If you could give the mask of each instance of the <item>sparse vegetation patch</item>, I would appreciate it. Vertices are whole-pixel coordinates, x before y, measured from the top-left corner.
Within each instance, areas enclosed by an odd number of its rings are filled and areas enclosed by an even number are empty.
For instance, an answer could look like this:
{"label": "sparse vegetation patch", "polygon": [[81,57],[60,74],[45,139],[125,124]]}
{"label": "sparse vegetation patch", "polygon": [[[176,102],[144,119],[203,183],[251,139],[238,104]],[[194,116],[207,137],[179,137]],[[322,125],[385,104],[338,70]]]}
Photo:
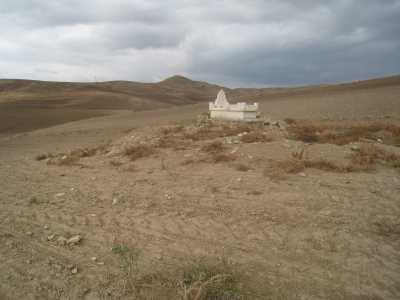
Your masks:
{"label": "sparse vegetation patch", "polygon": [[124,151],[124,155],[126,156],[132,161],[142,158],[150,156],[154,154],[155,152],[155,148],[149,145],[144,144],[142,145],[135,145],[126,147]]}
{"label": "sparse vegetation patch", "polygon": [[375,123],[353,123],[349,122],[337,123],[313,122],[290,120],[288,129],[290,137],[293,139],[300,140],[307,143],[327,143],[339,145],[343,145],[362,140],[380,141],[387,144],[399,146],[400,144],[400,126],[393,124],[373,122]]}
{"label": "sparse vegetation patch", "polygon": [[219,299],[224,300],[233,299],[243,299],[243,298],[239,284],[240,280],[234,265],[226,261],[222,261],[215,264],[209,264],[201,262],[185,270],[183,277],[183,291],[182,295],[184,300],[192,300],[199,299],[206,300]]}

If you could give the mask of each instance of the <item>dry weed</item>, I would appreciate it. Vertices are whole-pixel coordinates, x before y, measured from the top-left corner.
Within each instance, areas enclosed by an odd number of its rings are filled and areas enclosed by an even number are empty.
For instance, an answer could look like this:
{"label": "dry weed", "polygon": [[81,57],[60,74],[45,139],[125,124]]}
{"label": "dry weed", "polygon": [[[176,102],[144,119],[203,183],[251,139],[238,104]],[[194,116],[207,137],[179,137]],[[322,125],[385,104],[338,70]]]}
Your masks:
{"label": "dry weed", "polygon": [[124,151],[124,155],[128,157],[132,161],[142,158],[150,156],[154,154],[155,152],[155,150],[153,146],[146,145],[142,144],[144,145],[136,145],[127,147]]}
{"label": "dry weed", "polygon": [[221,125],[209,125],[205,127],[201,127],[192,132],[187,132],[183,135],[185,139],[189,139],[193,141],[209,140],[217,138],[232,136],[242,133],[251,131],[251,127],[245,124],[235,124],[237,123],[229,125],[231,126],[225,124]]}
{"label": "dry weed", "polygon": [[370,167],[378,163],[391,167],[398,168],[400,164],[400,155],[395,154],[387,151],[374,145],[363,145],[358,151],[353,154],[351,158],[352,162],[352,165],[356,166],[365,167]]}
{"label": "dry weed", "polygon": [[270,142],[274,139],[273,138],[265,133],[257,131],[255,131],[244,135],[240,137],[241,142],[246,143],[254,143],[258,142],[259,143]]}
{"label": "dry weed", "polygon": [[225,151],[225,147],[222,142],[218,141],[215,141],[204,145],[201,149],[204,152],[212,154],[220,153]]}
{"label": "dry weed", "polygon": [[321,122],[319,123],[316,122],[312,123],[304,121],[294,121],[292,122],[286,122],[291,125],[288,128],[289,133],[292,138],[298,140],[308,143],[327,143],[339,145],[343,145],[363,139],[368,139],[375,140],[382,139],[384,143],[394,145],[400,145],[400,126],[392,124],[382,123],[374,122],[376,123],[358,124],[329,124]]}
{"label": "dry weed", "polygon": [[239,285],[239,277],[234,265],[226,261],[222,261],[215,264],[209,264],[201,262],[191,267],[184,272],[183,279],[181,283],[181,290],[182,299],[187,300],[227,299],[243,299]]}

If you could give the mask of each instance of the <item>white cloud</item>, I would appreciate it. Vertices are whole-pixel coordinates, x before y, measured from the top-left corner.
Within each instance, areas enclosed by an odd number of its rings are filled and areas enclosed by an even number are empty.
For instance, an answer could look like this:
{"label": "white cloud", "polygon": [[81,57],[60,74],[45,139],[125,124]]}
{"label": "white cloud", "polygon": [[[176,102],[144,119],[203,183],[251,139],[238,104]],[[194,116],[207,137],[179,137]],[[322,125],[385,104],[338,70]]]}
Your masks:
{"label": "white cloud", "polygon": [[400,73],[400,42],[397,37],[400,27],[400,0],[375,1],[371,0],[303,1],[222,0],[218,1],[138,0],[87,0],[56,0],[50,1],[28,0],[3,0],[0,4],[0,24],[2,31],[0,38],[0,76],[5,77],[79,81],[91,80],[95,77],[99,80],[124,80],[156,81],[177,73],[200,79],[231,85],[273,85],[300,84],[341,81]]}

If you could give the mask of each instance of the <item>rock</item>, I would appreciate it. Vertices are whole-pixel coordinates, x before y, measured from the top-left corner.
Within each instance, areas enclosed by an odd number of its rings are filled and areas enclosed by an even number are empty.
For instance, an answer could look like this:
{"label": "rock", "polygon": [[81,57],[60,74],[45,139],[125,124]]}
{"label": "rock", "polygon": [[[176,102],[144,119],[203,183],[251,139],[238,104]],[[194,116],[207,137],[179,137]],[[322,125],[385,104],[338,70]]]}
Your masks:
{"label": "rock", "polygon": [[50,234],[52,235],[47,236],[47,240],[50,241],[51,241],[55,238],[55,234]]}
{"label": "rock", "polygon": [[29,231],[28,232],[27,230],[26,235],[31,236],[33,236],[33,232]]}
{"label": "rock", "polygon": [[66,194],[64,193],[58,193],[54,196],[57,197],[62,197]]}
{"label": "rock", "polygon": [[112,203],[112,205],[114,205],[118,204],[118,199],[117,198],[113,198]]}
{"label": "rock", "polygon": [[78,269],[76,266],[72,268],[71,271],[72,274],[77,274],[78,273]]}
{"label": "rock", "polygon": [[97,257],[91,257],[91,259],[94,263],[95,262],[97,261]]}
{"label": "rock", "polygon": [[306,174],[302,172],[298,174],[300,175],[298,176],[305,177],[306,177]]}
{"label": "rock", "polygon": [[357,145],[352,145],[350,149],[353,151],[357,152],[360,151],[360,147]]}
{"label": "rock", "polygon": [[44,225],[44,229],[47,230],[49,229],[49,225],[45,224],[47,225]]}
{"label": "rock", "polygon": [[67,244],[70,245],[75,245],[79,243],[80,243],[81,239],[82,239],[80,235],[76,235],[67,240]]}

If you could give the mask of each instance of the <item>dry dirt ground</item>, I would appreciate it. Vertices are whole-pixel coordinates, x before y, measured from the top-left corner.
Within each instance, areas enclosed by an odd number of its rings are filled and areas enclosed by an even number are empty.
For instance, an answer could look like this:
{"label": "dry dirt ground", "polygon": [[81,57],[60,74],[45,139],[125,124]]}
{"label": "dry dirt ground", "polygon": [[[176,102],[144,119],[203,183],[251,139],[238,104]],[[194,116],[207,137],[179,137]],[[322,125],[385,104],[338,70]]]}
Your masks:
{"label": "dry dirt ground", "polygon": [[400,299],[400,122],[399,85],[387,87],[329,92],[310,95],[298,94],[261,103],[265,115],[280,121],[248,125],[229,123],[210,123],[196,116],[207,108],[202,104],[139,112],[125,112],[18,134],[3,134],[0,139],[0,299]]}

